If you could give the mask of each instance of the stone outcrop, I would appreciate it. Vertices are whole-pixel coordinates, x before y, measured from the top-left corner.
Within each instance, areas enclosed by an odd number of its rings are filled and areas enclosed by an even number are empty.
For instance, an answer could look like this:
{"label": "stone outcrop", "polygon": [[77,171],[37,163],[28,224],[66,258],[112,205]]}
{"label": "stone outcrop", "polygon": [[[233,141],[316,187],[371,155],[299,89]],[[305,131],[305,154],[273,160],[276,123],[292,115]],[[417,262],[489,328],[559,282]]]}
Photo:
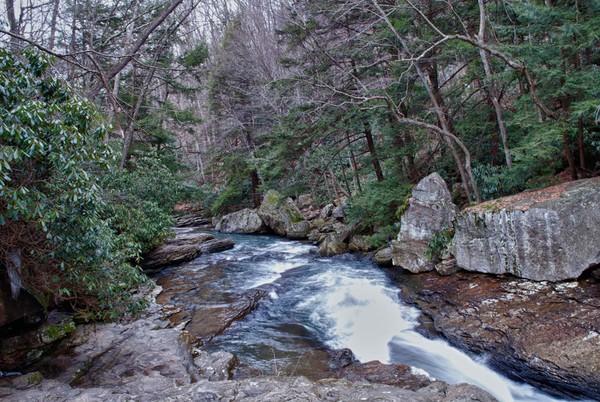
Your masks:
{"label": "stone outcrop", "polygon": [[176,219],[176,223],[178,227],[207,227],[212,226],[211,218],[207,218],[201,215],[192,213],[180,216]]}
{"label": "stone outcrop", "polygon": [[166,266],[180,263],[192,260],[203,254],[222,251],[233,248],[234,242],[230,239],[216,239],[213,234],[203,233],[183,233],[178,235],[173,239],[166,240],[164,244],[153,251],[145,255],[141,265],[144,270],[155,270]]}
{"label": "stone outcrop", "polygon": [[458,266],[467,270],[497,274],[508,273],[520,277],[541,281],[545,280],[554,281],[577,278],[586,270],[592,266],[600,263],[600,177],[567,183],[533,192],[527,192],[481,204],[463,211],[456,219],[455,230],[454,252]]}
{"label": "stone outcrop", "polygon": [[50,400],[59,402],[76,400],[87,401],[146,401],[169,400],[194,401],[221,401],[226,402],[241,401],[254,402],[271,401],[275,402],[292,401],[374,401],[397,402],[401,401],[420,402],[491,402],[497,400],[478,388],[465,384],[450,385],[442,382],[435,382],[428,386],[415,391],[396,386],[363,382],[354,382],[344,379],[328,379],[313,381],[303,377],[284,377],[263,376],[246,380],[236,381],[215,381],[201,380],[191,384],[180,385],[163,381],[159,378],[148,378],[138,386],[129,382],[123,386],[115,387],[99,385],[88,388],[71,388],[66,384],[51,380],[44,381],[32,388],[22,391],[6,388],[2,390],[5,401],[45,401]]}
{"label": "stone outcrop", "polygon": [[361,252],[366,253],[375,250],[375,247],[368,243],[366,237],[362,235],[354,235],[351,239],[348,246],[348,250],[351,252]]}
{"label": "stone outcrop", "polygon": [[457,212],[457,207],[453,204],[451,195],[443,179],[435,172],[420,181],[413,190],[407,211],[402,215],[400,231],[397,240],[392,242],[393,264],[415,273],[434,270],[435,266],[427,254],[429,242],[438,233],[452,226],[452,221]]}
{"label": "stone outcrop", "polygon": [[281,401],[294,400],[315,401],[348,400],[408,401],[423,402],[427,401],[456,402],[471,401],[490,402],[495,399],[475,386],[465,384],[451,385],[441,382],[433,382],[408,375],[406,368],[393,366],[387,367],[378,363],[366,364],[368,370],[361,370],[360,364],[347,367],[346,378],[338,379],[309,380],[303,377],[263,375],[247,379],[231,380],[231,371],[238,363],[236,356],[224,352],[209,353],[195,349],[192,345],[193,338],[186,332],[171,326],[162,307],[153,303],[145,317],[128,323],[86,325],[78,327],[74,339],[53,357],[47,359],[37,372],[16,378],[0,378],[0,398],[6,401],[71,401],[75,400],[96,401],[155,401],[159,400],[228,401]]}
{"label": "stone outcrop", "polygon": [[[279,236],[287,236],[289,232],[295,238],[300,239],[305,238],[308,233],[308,225],[300,226],[299,224],[304,221],[302,214],[292,199],[288,197],[284,197],[276,191],[270,190],[265,195],[262,203],[257,212],[264,223]],[[301,232],[303,228],[307,229],[305,233]]]}
{"label": "stone outcrop", "polygon": [[246,208],[239,211],[223,216],[215,227],[215,229],[223,233],[236,233],[249,234],[258,233],[264,230],[265,226],[262,220],[256,211],[257,210]]}
{"label": "stone outcrop", "polygon": [[419,307],[433,322],[433,327],[454,345],[462,349],[487,356],[489,364],[519,380],[523,380],[549,392],[565,395],[578,399],[600,400],[600,276],[600,272],[578,281],[561,283],[539,282],[507,277],[486,275],[463,271],[442,279],[436,274],[402,275],[396,284],[402,289],[402,299]]}
{"label": "stone outcrop", "polygon": [[49,315],[46,321],[39,326],[32,329],[19,331],[11,336],[0,338],[0,371],[13,371],[20,370],[40,360],[44,354],[75,330],[75,325],[72,317],[66,314],[53,311]]}

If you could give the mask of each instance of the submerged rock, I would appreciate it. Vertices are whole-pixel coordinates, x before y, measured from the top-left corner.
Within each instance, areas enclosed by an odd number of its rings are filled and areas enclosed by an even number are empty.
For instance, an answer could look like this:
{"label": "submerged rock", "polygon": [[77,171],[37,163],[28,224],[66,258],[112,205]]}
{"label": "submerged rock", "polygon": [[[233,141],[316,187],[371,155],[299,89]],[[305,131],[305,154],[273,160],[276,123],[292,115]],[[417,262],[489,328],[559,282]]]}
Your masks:
{"label": "submerged rock", "polygon": [[247,234],[258,233],[264,230],[265,226],[262,220],[259,216],[256,210],[247,208],[246,208],[239,211],[223,216],[216,226],[216,229],[224,233],[240,233]]}
{"label": "submerged rock", "polygon": [[214,337],[224,332],[235,320],[240,320],[253,311],[258,307],[261,301],[268,298],[268,292],[260,289],[251,289],[240,295],[234,294],[215,294],[216,300],[213,300],[211,304],[197,306],[186,329],[196,338],[203,343],[209,342]]}
{"label": "submerged rock", "polygon": [[393,264],[415,273],[434,270],[434,264],[428,254],[428,247],[430,242],[436,234],[452,226],[452,222],[458,210],[452,201],[452,197],[444,181],[439,174],[433,173],[420,181],[413,190],[407,211],[402,215],[400,231],[397,240],[392,242]]}
{"label": "submerged rock", "polygon": [[523,193],[489,202],[467,209],[458,216],[455,225],[455,254],[458,265],[467,270],[497,274],[509,273],[519,277],[541,281],[545,280],[558,281],[577,278],[586,270],[594,265],[600,264],[600,177],[586,180],[575,181],[536,191]]}
{"label": "submerged rock", "polygon": [[202,254],[222,251],[233,248],[234,244],[233,240],[229,239],[216,239],[213,234],[203,233],[186,233],[179,234],[173,239],[166,240],[164,245],[145,255],[141,265],[144,270],[155,270],[170,265],[176,264],[195,259]]}
{"label": "submerged rock", "polygon": [[434,327],[454,345],[477,354],[485,354],[491,365],[516,379],[528,382],[546,391],[578,398],[600,399],[600,280],[593,275],[584,280],[557,284],[463,272],[459,272],[451,276],[440,278],[436,273],[426,273],[418,275],[405,275],[398,281],[404,300],[417,306],[433,320]]}

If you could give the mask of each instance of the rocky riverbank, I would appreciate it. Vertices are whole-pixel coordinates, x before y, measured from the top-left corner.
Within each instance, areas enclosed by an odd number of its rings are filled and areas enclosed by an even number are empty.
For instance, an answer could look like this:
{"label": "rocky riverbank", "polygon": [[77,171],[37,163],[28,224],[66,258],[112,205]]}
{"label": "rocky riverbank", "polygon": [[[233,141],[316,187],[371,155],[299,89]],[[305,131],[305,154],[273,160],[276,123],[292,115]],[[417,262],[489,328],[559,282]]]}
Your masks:
{"label": "rocky riverbank", "polygon": [[490,402],[496,400],[487,393],[471,385],[450,385],[412,374],[410,368],[398,365],[390,366],[373,363],[362,366],[349,358],[337,357],[339,372],[327,379],[311,380],[304,377],[272,376],[263,375],[240,380],[231,380],[233,369],[240,363],[234,355],[221,352],[210,354],[194,347],[195,338],[180,327],[173,327],[168,317],[174,313],[171,307],[153,303],[145,316],[134,321],[125,323],[79,326],[71,339],[37,366],[37,370],[25,375],[0,379],[0,398],[7,401],[128,401],[132,400],[143,401],[181,400],[190,401],[273,401],[296,400],[316,401],[347,400],[414,401],[471,401]]}
{"label": "rocky riverbank", "polygon": [[401,298],[419,308],[431,321],[431,325],[423,325],[423,332],[441,334],[456,346],[473,353],[485,355],[491,365],[514,379],[530,383],[548,392],[576,398],[588,398],[600,401],[600,271],[595,273],[577,281],[558,283],[529,281],[507,276],[498,276],[461,272],[445,278],[434,272],[415,275],[407,274],[397,276],[396,283],[401,289]]}

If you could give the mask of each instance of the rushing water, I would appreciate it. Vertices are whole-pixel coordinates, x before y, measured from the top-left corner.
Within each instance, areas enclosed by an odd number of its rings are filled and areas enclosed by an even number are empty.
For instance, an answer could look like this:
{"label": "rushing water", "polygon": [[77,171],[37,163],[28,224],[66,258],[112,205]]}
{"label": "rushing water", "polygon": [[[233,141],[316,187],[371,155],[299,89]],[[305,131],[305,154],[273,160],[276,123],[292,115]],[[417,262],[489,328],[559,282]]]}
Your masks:
{"label": "rushing water", "polygon": [[417,332],[419,310],[400,301],[397,290],[383,271],[370,263],[349,258],[321,258],[314,254],[314,246],[267,236],[250,236],[234,235],[235,249],[203,257],[181,267],[190,272],[218,267],[218,279],[209,285],[239,293],[257,287],[268,290],[271,297],[249,316],[233,325],[208,345],[213,350],[224,350],[234,353],[243,361],[268,372],[278,371],[283,365],[295,365],[312,351],[322,346],[334,349],[349,348],[361,362],[376,360],[386,363],[401,363],[413,367],[414,371],[450,383],[468,382],[485,389],[501,401],[550,401],[555,400],[530,386],[513,382],[487,367],[482,359],[474,359],[452,347],[446,341],[428,339]]}

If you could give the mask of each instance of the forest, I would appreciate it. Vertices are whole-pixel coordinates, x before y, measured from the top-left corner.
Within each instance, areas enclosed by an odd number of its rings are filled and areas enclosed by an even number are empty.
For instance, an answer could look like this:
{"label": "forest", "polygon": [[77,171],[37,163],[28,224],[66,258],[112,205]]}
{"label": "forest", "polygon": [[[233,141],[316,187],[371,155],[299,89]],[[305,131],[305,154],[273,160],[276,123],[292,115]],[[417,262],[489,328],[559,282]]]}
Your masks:
{"label": "forest", "polygon": [[138,265],[143,255],[171,235],[175,204],[192,203],[213,216],[260,204],[262,195],[272,188],[291,198],[308,193],[322,204],[344,199],[350,224],[377,246],[384,245],[398,233],[397,223],[413,185],[431,172],[437,172],[448,182],[456,204],[465,206],[527,190],[600,174],[600,1],[596,0],[111,0],[4,0],[0,10],[0,263],[10,280],[14,297],[23,287],[45,306],[68,306],[86,319],[114,319],[144,309],[143,288],[152,286]]}

